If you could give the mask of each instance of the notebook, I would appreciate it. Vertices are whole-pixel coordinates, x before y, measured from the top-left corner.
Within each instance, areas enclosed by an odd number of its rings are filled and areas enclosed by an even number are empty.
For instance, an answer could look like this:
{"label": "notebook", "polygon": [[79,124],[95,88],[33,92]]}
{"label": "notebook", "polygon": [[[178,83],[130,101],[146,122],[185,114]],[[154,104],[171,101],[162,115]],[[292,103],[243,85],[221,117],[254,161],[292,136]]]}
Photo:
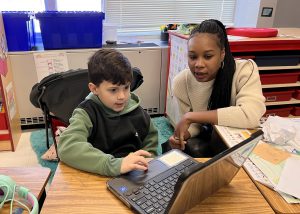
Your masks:
{"label": "notebook", "polygon": [[251,135],[249,138],[217,155],[204,163],[199,163],[191,157],[179,150],[174,149],[150,161],[147,172],[136,170],[112,179],[107,182],[107,188],[129,207],[139,213],[183,213],[193,207],[225,185],[229,184],[233,178],[237,173],[252,151],[262,137],[263,132],[260,130]]}

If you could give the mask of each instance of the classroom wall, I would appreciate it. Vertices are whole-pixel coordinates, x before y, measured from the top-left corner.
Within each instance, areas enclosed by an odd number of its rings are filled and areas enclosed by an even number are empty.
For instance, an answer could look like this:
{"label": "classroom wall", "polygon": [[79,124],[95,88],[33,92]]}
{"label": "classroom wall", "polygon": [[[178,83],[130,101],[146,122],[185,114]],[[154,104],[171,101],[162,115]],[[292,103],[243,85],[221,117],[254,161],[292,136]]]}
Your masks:
{"label": "classroom wall", "polygon": [[[279,1],[277,0],[261,0],[260,3],[258,14],[257,23],[256,22],[256,27],[273,27],[274,17],[276,17],[278,8],[277,2]],[[273,12],[271,17],[267,17],[261,16],[263,7],[268,7],[273,8]]]}
{"label": "classroom wall", "polygon": [[299,28],[300,26],[300,15],[299,11],[300,7],[300,0],[277,0],[277,7],[276,14],[274,18],[273,28],[274,27],[295,27]]}
{"label": "classroom wall", "polygon": [[236,3],[235,13],[234,22],[234,26],[237,27],[251,27],[256,26],[260,4],[260,0],[237,0]]}
{"label": "classroom wall", "polygon": [[[281,28],[283,27],[296,28],[300,27],[300,15],[299,11],[300,5],[300,0],[236,0],[235,18],[234,16],[235,27],[270,27]],[[271,17],[265,17],[261,16],[262,8],[264,7],[269,7],[273,8],[273,12]]]}

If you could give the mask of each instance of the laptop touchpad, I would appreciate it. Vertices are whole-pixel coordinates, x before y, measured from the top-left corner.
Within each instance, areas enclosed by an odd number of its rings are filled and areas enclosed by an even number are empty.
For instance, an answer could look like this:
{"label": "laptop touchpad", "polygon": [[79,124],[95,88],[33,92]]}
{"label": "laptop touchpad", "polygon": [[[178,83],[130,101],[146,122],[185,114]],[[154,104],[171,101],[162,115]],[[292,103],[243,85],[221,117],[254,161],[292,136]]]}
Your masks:
{"label": "laptop touchpad", "polygon": [[130,177],[129,181],[130,180],[136,183],[141,184],[146,181],[154,177],[162,172],[167,170],[172,167],[175,166],[180,163],[189,158],[181,153],[174,150],[160,157],[149,162],[149,167],[147,171],[135,170],[130,172],[125,176],[123,177]]}
{"label": "laptop touchpad", "polygon": [[156,158],[155,160],[152,160],[147,171],[137,170],[132,171],[130,172],[126,175],[123,177],[128,177],[129,179],[130,180],[135,183],[140,184],[152,178],[169,168],[169,167],[160,161],[159,162]]}

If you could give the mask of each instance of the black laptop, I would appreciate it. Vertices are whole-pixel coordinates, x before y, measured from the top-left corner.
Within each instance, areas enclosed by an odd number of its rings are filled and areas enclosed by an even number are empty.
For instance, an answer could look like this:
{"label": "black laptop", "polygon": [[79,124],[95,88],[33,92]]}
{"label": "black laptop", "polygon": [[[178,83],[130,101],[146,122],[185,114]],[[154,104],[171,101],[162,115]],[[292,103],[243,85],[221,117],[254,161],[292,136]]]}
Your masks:
{"label": "black laptop", "polygon": [[263,132],[260,130],[251,135],[251,137],[217,155],[206,162],[200,163],[195,160],[191,157],[179,150],[174,149],[150,161],[147,172],[136,170],[112,179],[107,182],[107,188],[129,207],[139,213],[183,213],[193,207],[225,185],[229,184],[233,178],[237,173],[252,151],[262,137]]}

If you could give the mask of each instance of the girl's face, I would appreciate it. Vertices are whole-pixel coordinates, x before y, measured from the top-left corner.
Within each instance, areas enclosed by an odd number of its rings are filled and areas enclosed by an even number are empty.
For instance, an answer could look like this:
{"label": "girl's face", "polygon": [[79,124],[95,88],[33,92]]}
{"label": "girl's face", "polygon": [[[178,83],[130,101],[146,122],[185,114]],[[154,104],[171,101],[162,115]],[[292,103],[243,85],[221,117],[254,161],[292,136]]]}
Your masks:
{"label": "girl's face", "polygon": [[188,65],[190,69],[197,81],[202,82],[206,82],[214,79],[224,59],[225,55],[225,50],[220,48],[218,45],[218,38],[216,35],[207,33],[198,33],[192,37],[188,42]]}

